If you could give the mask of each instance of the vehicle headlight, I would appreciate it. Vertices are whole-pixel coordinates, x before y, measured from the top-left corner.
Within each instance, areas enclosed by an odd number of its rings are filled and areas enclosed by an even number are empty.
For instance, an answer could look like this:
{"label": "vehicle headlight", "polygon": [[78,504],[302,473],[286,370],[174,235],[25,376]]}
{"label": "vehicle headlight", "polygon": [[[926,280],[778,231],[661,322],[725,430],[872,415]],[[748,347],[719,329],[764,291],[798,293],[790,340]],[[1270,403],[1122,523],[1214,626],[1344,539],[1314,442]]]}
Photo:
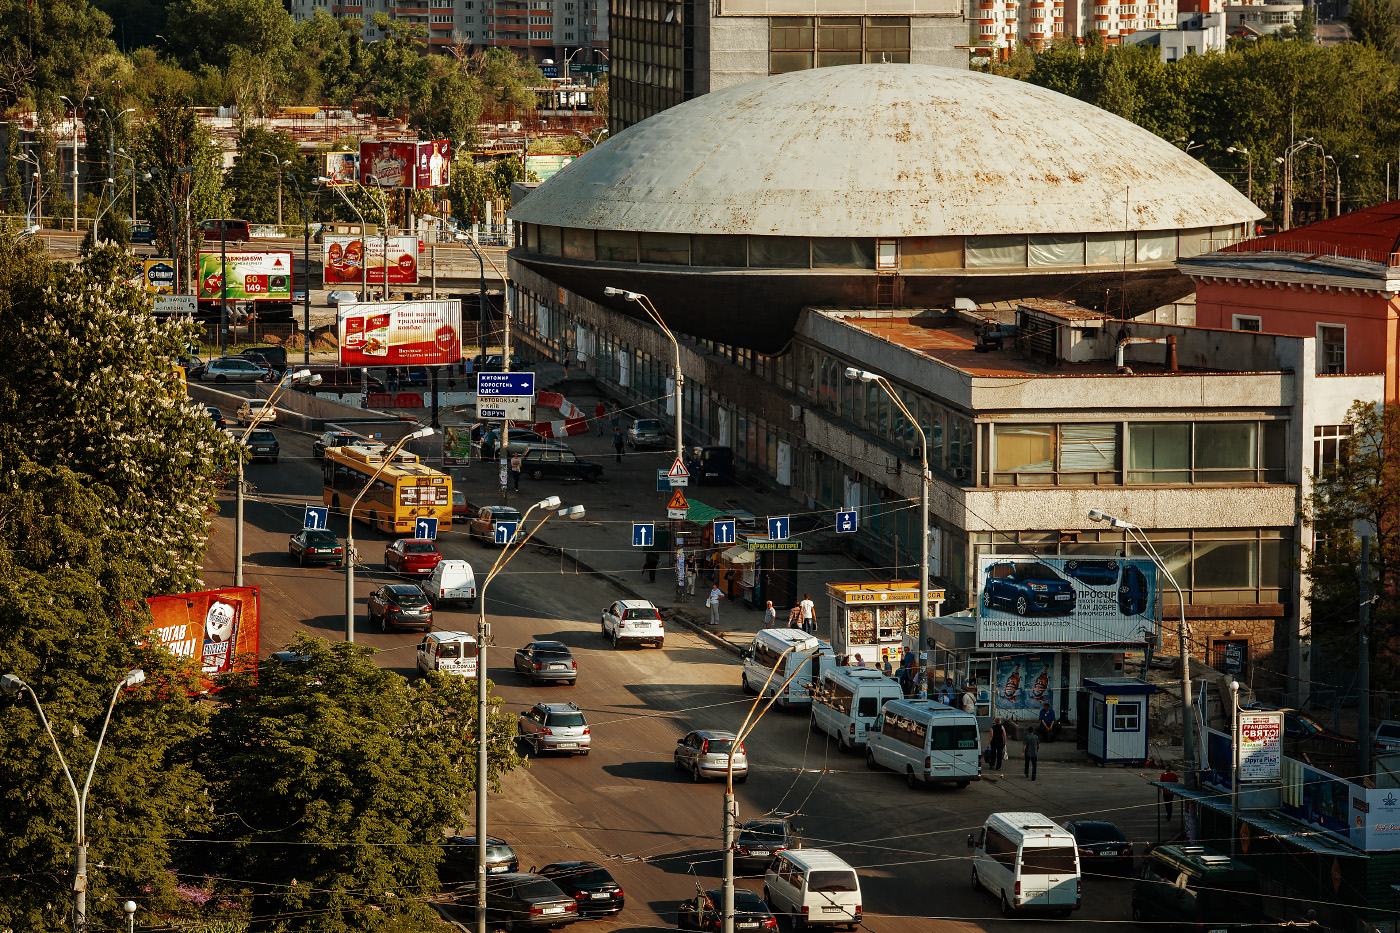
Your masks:
{"label": "vehicle headlight", "polygon": [[1048,589],[1046,585],[1042,583],[1032,583],[1027,584],[1028,588],[1034,591],[1043,592]]}

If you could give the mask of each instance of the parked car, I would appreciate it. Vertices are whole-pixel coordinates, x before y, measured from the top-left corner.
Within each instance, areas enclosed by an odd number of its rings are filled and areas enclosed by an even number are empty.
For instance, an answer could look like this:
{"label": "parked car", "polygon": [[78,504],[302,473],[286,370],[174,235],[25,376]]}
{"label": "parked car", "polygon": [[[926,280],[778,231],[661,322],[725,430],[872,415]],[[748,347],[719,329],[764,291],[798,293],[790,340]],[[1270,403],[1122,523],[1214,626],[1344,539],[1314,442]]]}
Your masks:
{"label": "parked car", "polygon": [[155,229],[152,223],[144,221],[138,221],[131,225],[131,242],[134,246],[138,244],[145,245],[154,245]]}
{"label": "parked car", "polygon": [[249,399],[242,402],[236,411],[235,418],[240,425],[249,425],[256,419],[263,424],[268,424],[276,422],[277,414],[275,406],[270,405],[268,400],[258,399]]}
{"label": "parked car", "polygon": [[638,419],[627,429],[625,441],[628,447],[632,449],[655,448],[664,448],[670,445],[661,421],[657,419]]}
{"label": "parked car", "polygon": [[337,307],[343,304],[359,303],[359,293],[354,291],[338,290],[328,292],[327,299],[328,306]]}
{"label": "parked car", "polygon": [[[490,354],[478,354],[471,362],[471,372],[499,372],[503,370],[503,354],[494,353]],[[511,371],[518,371],[526,368],[526,362],[517,355],[511,354]]]}
{"label": "parked car", "polygon": [[1090,877],[1112,875],[1127,877],[1132,876],[1134,860],[1132,844],[1115,824],[1105,821],[1084,820],[1067,822],[1065,827],[1075,838],[1082,873]]}
{"label": "parked car", "polygon": [[227,423],[221,410],[214,406],[206,406],[205,411],[210,417],[217,429],[222,430],[225,428]]}
{"label": "parked car", "polygon": [[735,477],[733,449],[726,446],[694,446],[685,451],[685,465],[692,482],[698,485],[707,482],[733,482]]}
{"label": "parked car", "polygon": [[1122,577],[1119,586],[1119,595],[1118,599],[1120,611],[1123,615],[1137,615],[1149,610],[1149,595],[1146,577],[1139,568],[1130,564],[1123,567]]}
{"label": "parked car", "polygon": [[314,376],[320,376],[322,381],[313,385],[311,381],[301,382],[293,382],[291,388],[297,391],[312,393],[318,392],[359,393],[363,388],[370,393],[381,393],[385,391],[384,382],[373,375],[362,376],[361,368],[323,365],[313,365],[309,367],[301,367]]}
{"label": "parked car", "polygon": [[[697,783],[709,778],[724,779],[729,772],[731,755],[735,741],[735,733],[718,730],[697,730],[689,733],[677,742],[673,755],[673,762],[676,770],[690,772],[693,781]],[[733,753],[733,777],[735,782],[742,783],[748,778],[748,764],[743,743],[739,743],[737,753]]]}
{"label": "parked car", "polygon": [[[513,523],[518,527],[521,520],[521,513],[513,507],[495,505],[479,508],[468,522],[467,529],[468,537],[475,537],[486,543],[496,543],[496,526],[498,522]],[[503,544],[509,542],[498,542]]]}
{"label": "parked car", "polygon": [[1379,722],[1374,732],[1372,748],[1374,753],[1383,754],[1400,751],[1400,722],[1389,720]]}
{"label": "parked car", "polygon": [[[509,433],[508,450],[512,453],[524,453],[532,446],[551,447],[569,450],[568,445],[554,440],[529,428],[512,428]],[[469,430],[472,446],[481,457],[481,442],[488,429],[495,428],[498,444],[500,435],[499,428],[489,423],[475,423]],[[494,451],[494,456],[499,456],[499,447]]]}
{"label": "parked car", "polygon": [[266,345],[247,348],[242,351],[239,356],[267,366],[278,374],[285,373],[288,368],[288,355],[286,347]]}
{"label": "parked car", "polygon": [[276,463],[280,455],[280,445],[278,439],[272,431],[260,427],[248,432],[247,437],[241,439],[250,451],[252,462],[261,460]]}
{"label": "parked car", "polygon": [[526,750],[538,754],[546,751],[585,756],[589,753],[591,744],[591,730],[582,711],[573,702],[557,703],[541,702],[518,716],[518,733]]}
{"label": "parked car", "polygon": [[200,225],[199,231],[204,241],[250,242],[251,238],[250,226],[248,220],[236,219],[211,219],[203,221]]}
{"label": "parked car", "polygon": [[430,575],[435,567],[442,559],[442,555],[434,541],[428,539],[408,538],[401,538],[390,543],[385,550],[385,570],[391,572],[409,574]]}
{"label": "parked car", "polygon": [[238,357],[225,357],[209,361],[198,374],[193,369],[188,375],[202,382],[227,383],[251,383],[268,381],[268,369],[249,360]]}
{"label": "parked car", "polygon": [[1254,869],[1224,854],[1200,845],[1161,845],[1143,859],[1131,896],[1131,913],[1134,921],[1161,930],[1224,931],[1231,933],[1276,928],[1268,920],[1261,897],[1259,876]]}
{"label": "parked car", "polygon": [[352,432],[336,430],[330,430],[319,436],[312,444],[313,457],[318,460],[324,459],[326,448],[350,446],[363,439],[358,435]]}
{"label": "parked car", "polygon": [[1109,559],[1073,559],[1066,562],[1065,571],[1068,575],[1077,579],[1086,584],[1096,586],[1110,586],[1118,581],[1119,564],[1117,560]]}
{"label": "parked car", "polygon": [[[577,904],[574,898],[566,894],[552,881],[537,875],[525,873],[491,875],[487,881],[487,899],[490,905],[491,924],[501,926],[512,933],[529,928],[560,928],[577,921],[579,917]],[[475,878],[458,890],[458,905],[471,908],[475,903]]]}
{"label": "parked car", "polygon": [[515,672],[528,676],[532,685],[544,681],[554,681],[575,684],[577,677],[577,664],[568,647],[560,641],[532,641],[515,652],[513,664]]}
{"label": "parked car", "polygon": [[547,477],[575,481],[597,481],[601,479],[603,470],[600,463],[580,458],[567,448],[532,446],[525,451],[522,461],[522,473],[538,481]]}
{"label": "parked car", "polygon": [[738,827],[734,853],[736,871],[756,872],[761,875],[777,853],[792,848],[801,848],[801,841],[790,822],[784,815],[776,818],[753,819],[746,821]]}
{"label": "parked car", "polygon": [[338,537],[332,531],[316,529],[304,529],[297,534],[290,536],[288,548],[290,558],[302,566],[310,564],[337,564],[342,561],[343,549]]}
{"label": "parked car", "polygon": [[[702,933],[717,933],[723,926],[722,905],[723,893],[719,888],[698,892],[696,897],[682,903],[678,912],[677,929]],[[776,930],[778,923],[760,894],[754,891],[736,886],[734,890],[734,926],[736,930]]]}
{"label": "parked car", "polygon": [[[478,848],[476,835],[448,837],[442,841],[443,853],[438,869],[440,885],[447,889],[476,881]],[[486,867],[488,876],[519,872],[519,859],[512,847],[502,839],[487,835],[486,840]]]}
{"label": "parked car", "polygon": [[1012,609],[1017,615],[1024,616],[1031,613],[1069,613],[1075,610],[1076,599],[1073,586],[1047,565],[1035,560],[997,562],[989,566],[983,586],[982,598],[984,607],[989,609],[1002,606]]}
{"label": "parked car", "polygon": [[659,611],[650,601],[638,599],[616,600],[603,610],[600,623],[602,637],[612,639],[614,649],[627,642],[639,644],[649,642],[660,648],[664,647],[664,624]]}
{"label": "parked car", "polygon": [[533,872],[552,881],[563,891],[574,898],[581,916],[612,916],[618,914],[625,905],[625,893],[620,885],[607,870],[595,862],[581,861],[556,862],[537,869]]}
{"label": "parked car", "polygon": [[426,630],[432,627],[432,609],[426,597],[417,586],[406,584],[384,584],[375,589],[370,595],[368,603],[368,613],[371,624],[378,621],[382,631],[387,632],[396,627],[410,627]]}

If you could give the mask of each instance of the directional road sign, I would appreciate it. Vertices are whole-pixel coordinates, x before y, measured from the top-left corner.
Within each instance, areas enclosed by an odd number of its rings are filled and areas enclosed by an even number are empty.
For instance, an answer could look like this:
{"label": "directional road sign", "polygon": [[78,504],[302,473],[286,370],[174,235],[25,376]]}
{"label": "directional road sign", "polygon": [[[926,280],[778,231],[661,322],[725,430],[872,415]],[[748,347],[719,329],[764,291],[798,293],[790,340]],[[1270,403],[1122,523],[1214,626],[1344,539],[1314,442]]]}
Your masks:
{"label": "directional road sign", "polygon": [[654,523],[633,523],[632,547],[648,547],[652,546],[654,539]]}
{"label": "directional road sign", "polygon": [[327,527],[328,515],[329,510],[325,507],[305,507],[303,528],[310,530],[322,530]]}
{"label": "directional road sign", "polygon": [[438,524],[438,519],[430,517],[420,517],[415,520],[415,531],[414,538],[423,539],[435,540],[437,534]]}
{"label": "directional road sign", "polygon": [[477,402],[478,416],[485,420],[502,420],[525,421],[533,419],[533,406],[535,391],[534,372],[477,372]]}
{"label": "directional road sign", "polygon": [[836,514],[836,531],[839,533],[853,533],[857,531],[858,524],[856,511],[852,510],[850,511],[838,511]]}
{"label": "directional road sign", "polygon": [[682,460],[677,457],[668,473],[670,487],[684,487],[688,486],[689,480],[689,474]]}
{"label": "directional road sign", "polygon": [[665,468],[657,468],[657,492],[668,492],[672,489],[669,473]]}
{"label": "directional road sign", "polygon": [[736,522],[732,519],[726,520],[714,520],[713,525],[713,536],[715,545],[731,545],[735,543],[736,535]]}
{"label": "directional road sign", "polygon": [[667,505],[668,519],[684,519],[688,517],[689,505],[683,493],[680,489],[675,489]]}
{"label": "directional road sign", "polygon": [[519,524],[518,522],[496,521],[494,528],[494,543],[503,546],[513,541]]}
{"label": "directional road sign", "polygon": [[771,517],[768,520],[768,540],[773,541],[787,540],[789,534],[789,516]]}

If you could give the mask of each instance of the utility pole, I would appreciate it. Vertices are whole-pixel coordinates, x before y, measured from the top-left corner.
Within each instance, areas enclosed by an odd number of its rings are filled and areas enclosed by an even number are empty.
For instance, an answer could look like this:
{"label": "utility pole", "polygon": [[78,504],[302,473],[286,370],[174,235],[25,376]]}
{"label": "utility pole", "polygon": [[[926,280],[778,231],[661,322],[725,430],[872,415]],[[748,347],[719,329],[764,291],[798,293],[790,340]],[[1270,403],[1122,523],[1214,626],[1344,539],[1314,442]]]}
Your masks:
{"label": "utility pole", "polygon": [[1360,539],[1359,592],[1358,621],[1360,638],[1358,668],[1358,735],[1359,779],[1363,781],[1370,776],[1370,701],[1370,682],[1369,635],[1370,613],[1369,576],[1370,534],[1363,534]]}

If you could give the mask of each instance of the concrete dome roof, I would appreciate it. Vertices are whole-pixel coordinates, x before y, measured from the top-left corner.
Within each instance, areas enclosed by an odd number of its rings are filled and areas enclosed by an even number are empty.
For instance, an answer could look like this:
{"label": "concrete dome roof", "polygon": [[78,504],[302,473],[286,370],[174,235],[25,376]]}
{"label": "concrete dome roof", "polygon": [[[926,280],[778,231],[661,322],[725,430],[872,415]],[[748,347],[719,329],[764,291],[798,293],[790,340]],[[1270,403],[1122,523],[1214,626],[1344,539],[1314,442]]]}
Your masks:
{"label": "concrete dome roof", "polygon": [[1134,230],[1172,230],[1240,224],[1263,216],[1259,209],[1206,167],[1156,135],[1099,108],[1024,82],[957,69],[912,64],[870,64],[812,69],[752,81],[693,99],[636,124],[591,150],[532,192],[510,214],[515,221],[575,228],[656,232],[848,237],[1111,232]]}

